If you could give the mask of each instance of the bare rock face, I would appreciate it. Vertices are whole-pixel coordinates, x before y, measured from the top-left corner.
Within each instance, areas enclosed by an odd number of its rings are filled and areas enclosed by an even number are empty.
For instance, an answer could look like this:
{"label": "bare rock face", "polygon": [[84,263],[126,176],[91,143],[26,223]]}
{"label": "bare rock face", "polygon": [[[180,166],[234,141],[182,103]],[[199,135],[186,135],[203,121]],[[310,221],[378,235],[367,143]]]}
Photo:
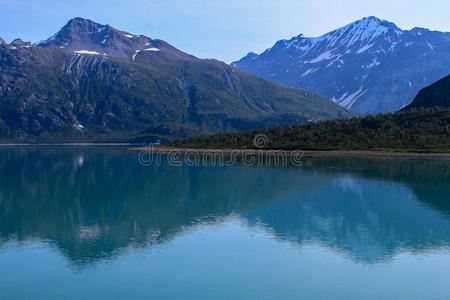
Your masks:
{"label": "bare rock face", "polygon": [[5,45],[6,43],[0,36],[0,45]]}
{"label": "bare rock face", "polygon": [[432,31],[422,28],[415,28],[411,30],[402,30],[393,23],[373,17],[368,17],[318,37],[311,38],[300,35],[289,40],[282,40],[259,55],[253,53],[232,64],[239,69],[290,86],[309,89],[333,100],[341,106],[366,114],[397,111],[410,103],[421,89],[447,75],[450,69],[450,33]]}
{"label": "bare rock face", "polygon": [[356,115],[327,99],[311,91],[285,87],[255,76],[243,73],[227,64],[214,60],[202,60],[178,50],[164,41],[120,31],[108,25],[103,25],[84,19],[77,18],[70,21],[54,36],[36,45],[17,40],[12,45],[0,48],[0,141],[15,139],[41,141],[43,137],[49,141],[137,141],[144,139],[148,141],[188,137],[201,134],[252,129],[307,122],[311,120],[341,118]]}
{"label": "bare rock face", "polygon": [[31,47],[32,45],[32,43],[30,42],[25,42],[21,39],[20,38],[16,39],[10,44],[16,47]]}

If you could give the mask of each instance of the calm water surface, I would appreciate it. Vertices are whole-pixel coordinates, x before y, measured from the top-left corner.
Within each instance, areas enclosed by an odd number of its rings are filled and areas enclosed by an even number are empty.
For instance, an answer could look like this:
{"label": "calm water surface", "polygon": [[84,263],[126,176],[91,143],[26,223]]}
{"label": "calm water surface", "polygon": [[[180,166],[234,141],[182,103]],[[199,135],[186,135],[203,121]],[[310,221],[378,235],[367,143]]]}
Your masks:
{"label": "calm water surface", "polygon": [[450,299],[450,162],[410,160],[312,159],[303,167],[214,166],[174,167],[166,163],[145,167],[138,163],[137,154],[99,147],[0,147],[0,299],[322,299]]}

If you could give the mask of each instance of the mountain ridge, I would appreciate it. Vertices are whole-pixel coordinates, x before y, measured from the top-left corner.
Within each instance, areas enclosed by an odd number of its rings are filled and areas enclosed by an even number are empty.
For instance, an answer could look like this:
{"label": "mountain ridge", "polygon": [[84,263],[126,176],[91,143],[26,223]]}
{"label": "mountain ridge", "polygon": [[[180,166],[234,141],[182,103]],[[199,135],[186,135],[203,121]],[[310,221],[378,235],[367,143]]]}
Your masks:
{"label": "mountain ridge", "polygon": [[450,33],[430,30],[416,27],[410,30],[402,30],[393,23],[373,17],[367,17],[317,37],[305,37],[301,34],[288,40],[280,40],[260,54],[251,54],[231,64],[240,70],[264,77],[289,86],[305,88],[315,91],[333,100],[342,106],[367,114],[383,112],[393,112],[402,108],[409,104],[420,89],[446,75],[450,66]]}
{"label": "mountain ridge", "polygon": [[163,140],[215,132],[236,131],[284,124],[303,123],[313,120],[347,117],[355,115],[311,91],[286,87],[259,77],[244,73],[218,60],[202,60],[179,50],[164,41],[127,33],[86,19],[77,18],[69,21],[57,34],[43,42],[31,46],[20,43],[16,46],[10,44],[0,45],[0,136],[4,141],[13,139],[39,141],[112,141]]}
{"label": "mountain ridge", "polygon": [[160,49],[154,48],[154,43],[164,47],[180,55],[188,57],[191,56],[181,51],[161,40],[157,39],[152,39],[146,36],[132,34],[128,32],[119,30],[108,24],[103,25],[87,19],[79,18],[73,18],[56,33],[51,37],[46,40],[40,42],[36,45],[48,48],[61,49],[69,51],[75,51],[79,52],[86,51],[92,52],[87,54],[107,55],[106,56],[131,59],[130,58],[134,59],[138,53],[137,50],[142,51],[156,51]]}

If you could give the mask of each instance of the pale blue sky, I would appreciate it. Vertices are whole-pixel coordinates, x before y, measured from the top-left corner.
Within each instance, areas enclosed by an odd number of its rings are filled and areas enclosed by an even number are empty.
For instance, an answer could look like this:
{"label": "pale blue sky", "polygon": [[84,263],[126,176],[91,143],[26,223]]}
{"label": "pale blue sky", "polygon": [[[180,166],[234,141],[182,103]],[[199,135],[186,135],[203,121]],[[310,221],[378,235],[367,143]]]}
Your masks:
{"label": "pale blue sky", "polygon": [[88,18],[100,23],[106,23],[123,30],[165,40],[182,50],[203,58],[215,58],[228,62],[239,59],[250,51],[260,52],[271,46],[278,40],[291,37],[302,33],[308,36],[317,36],[366,16],[373,15],[393,22],[403,29],[409,29],[415,26],[450,32],[450,0],[429,0],[425,1],[407,0],[375,0],[371,1],[351,0],[316,0],[312,1],[294,0],[136,0],[132,1],[98,0],[0,0],[0,36],[9,42],[18,36],[25,40],[38,41],[51,36],[71,18],[78,16]]}

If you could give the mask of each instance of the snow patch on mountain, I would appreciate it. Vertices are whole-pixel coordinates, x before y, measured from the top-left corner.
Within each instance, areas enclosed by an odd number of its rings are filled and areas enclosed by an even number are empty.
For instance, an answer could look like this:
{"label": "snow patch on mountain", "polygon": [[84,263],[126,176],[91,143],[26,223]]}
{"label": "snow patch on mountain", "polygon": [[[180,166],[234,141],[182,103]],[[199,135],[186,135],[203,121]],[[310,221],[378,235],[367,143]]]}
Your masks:
{"label": "snow patch on mountain", "polygon": [[342,55],[338,55],[336,59],[335,59],[331,62],[328,64],[327,64],[326,68],[327,68],[331,67],[334,63],[339,62],[340,64],[344,64],[344,61],[341,59]]}
{"label": "snow patch on mountain", "polygon": [[300,76],[303,77],[304,77],[309,75],[313,73],[317,70],[319,69],[315,68],[317,69],[311,69],[313,68],[309,69]]}
{"label": "snow patch on mountain", "polygon": [[369,69],[375,67],[373,66],[377,66],[381,64],[380,63],[377,58],[378,57],[373,58],[372,63],[369,64],[364,67]]}
{"label": "snow patch on mountain", "polygon": [[58,33],[56,33],[49,38],[45,40],[35,43],[34,45],[40,45],[48,43],[54,40],[55,40],[58,35]]}
{"label": "snow patch on mountain", "polygon": [[331,51],[327,51],[321,54],[317,57],[307,62],[311,64],[317,63],[324,60],[329,60],[333,58],[335,56],[333,56]]}
{"label": "snow patch on mountain", "polygon": [[375,45],[374,42],[373,44],[369,44],[364,46],[357,51],[355,52],[358,54],[360,54],[371,48],[371,47]]}
{"label": "snow patch on mountain", "polygon": [[135,62],[136,55],[142,50],[135,50],[135,52],[133,56],[132,55],[132,60]]}
{"label": "snow patch on mountain", "polygon": [[77,50],[73,52],[77,54],[93,55],[100,55],[100,53],[95,51],[83,50]]}
{"label": "snow patch on mountain", "polygon": [[338,104],[344,107],[351,107],[359,98],[365,94],[368,90],[363,91],[363,86],[361,86],[357,91],[349,95],[341,100]]}

